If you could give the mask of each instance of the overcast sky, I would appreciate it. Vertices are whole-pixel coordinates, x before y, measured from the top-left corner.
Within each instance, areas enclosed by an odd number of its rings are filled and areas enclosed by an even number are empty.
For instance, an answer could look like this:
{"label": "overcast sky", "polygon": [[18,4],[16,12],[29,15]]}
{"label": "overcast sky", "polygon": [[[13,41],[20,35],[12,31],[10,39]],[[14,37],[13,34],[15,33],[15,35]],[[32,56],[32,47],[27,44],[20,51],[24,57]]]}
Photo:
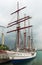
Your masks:
{"label": "overcast sky", "polygon": [[[17,1],[19,1],[19,8],[23,7],[23,6],[26,6],[26,9],[25,10],[23,10],[23,12],[22,11],[20,12],[21,13],[20,18],[21,18],[21,15],[25,16],[23,14],[29,15],[32,16],[32,19],[30,20],[34,27],[34,36],[35,36],[35,39],[36,41],[35,41],[36,43],[35,44],[38,46],[39,49],[39,47],[42,48],[42,0],[0,0],[0,25],[7,26],[7,24],[12,21],[13,17],[14,17],[14,20],[16,20],[16,14],[15,14],[11,16],[10,14],[17,9]],[[21,12],[22,12],[22,13]],[[37,43],[37,44],[36,44]]]}

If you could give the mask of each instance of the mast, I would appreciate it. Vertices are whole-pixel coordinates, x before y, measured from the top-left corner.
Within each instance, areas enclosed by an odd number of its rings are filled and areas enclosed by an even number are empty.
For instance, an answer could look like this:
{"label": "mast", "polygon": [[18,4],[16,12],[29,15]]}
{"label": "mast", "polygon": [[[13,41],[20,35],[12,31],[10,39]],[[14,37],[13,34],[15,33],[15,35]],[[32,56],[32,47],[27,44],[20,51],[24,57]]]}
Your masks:
{"label": "mast", "polygon": [[33,44],[33,32],[31,27],[31,49],[33,50],[34,49]]}
{"label": "mast", "polygon": [[[30,27],[28,29],[28,50],[31,50],[31,37],[30,33],[31,33],[30,31]],[[28,19],[28,25],[30,26],[30,21]]]}
{"label": "mast", "polygon": [[[18,23],[17,30],[17,38],[18,36],[17,41],[17,51],[19,51],[20,42],[19,37],[20,39],[20,30],[19,32],[18,28],[20,28],[20,23],[19,25],[18,21],[16,22]],[[17,13],[17,20],[20,20],[19,19],[19,11]],[[19,6],[19,2],[17,2],[17,10],[19,10]]]}
{"label": "mast", "polygon": [[[26,49],[26,29],[24,29],[24,49]],[[26,22],[24,20],[24,27],[26,27]],[[24,18],[26,16],[24,13]]]}

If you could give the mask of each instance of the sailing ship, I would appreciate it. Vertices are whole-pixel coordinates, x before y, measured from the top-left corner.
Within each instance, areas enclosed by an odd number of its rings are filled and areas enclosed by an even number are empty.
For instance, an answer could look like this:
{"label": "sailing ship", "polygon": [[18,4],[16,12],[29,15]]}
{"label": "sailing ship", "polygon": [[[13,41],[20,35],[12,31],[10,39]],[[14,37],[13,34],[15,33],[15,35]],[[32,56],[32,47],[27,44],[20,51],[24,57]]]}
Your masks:
{"label": "sailing ship", "polygon": [[[21,11],[21,10],[26,8],[27,7],[23,7],[19,9],[19,2],[17,2],[17,10],[15,12],[11,13],[11,15],[15,13],[17,13],[17,20],[8,24],[7,28],[12,27],[14,24],[14,26],[17,25],[16,29],[11,31],[6,32],[8,33],[16,31],[15,32],[17,31],[17,37],[16,41],[17,39],[16,51],[9,50],[11,51],[7,50],[0,50],[0,63],[2,63],[9,62],[9,61],[13,63],[17,63],[22,62],[25,60],[26,61],[31,60],[36,57],[36,52],[34,47],[33,46],[33,40],[32,29],[32,25],[30,25],[30,21],[28,21],[28,26],[26,26],[26,20],[28,20],[32,18],[33,17],[27,16],[22,17],[24,18],[19,19],[19,11]],[[23,36],[24,34],[24,45],[22,49],[20,46],[20,42],[21,44],[20,39],[20,30],[23,30],[24,32]],[[2,32],[2,47],[4,44],[4,34]],[[26,40],[27,38],[25,37],[28,36],[28,49],[26,46]],[[20,23],[21,23],[24,22],[24,27],[20,27]],[[26,35],[26,27],[28,30],[28,34]],[[30,29],[31,27],[31,31],[30,33]]]}
{"label": "sailing ship", "polygon": [[[30,60],[36,57],[36,52],[32,45],[33,45],[33,41],[32,30],[32,25],[30,25],[30,21],[28,21],[28,26],[26,26],[26,20],[28,20],[32,18],[33,17],[27,16],[22,17],[24,18],[19,19],[19,11],[22,11],[20,10],[27,8],[25,7],[19,9],[19,2],[17,2],[17,10],[14,12],[10,14],[13,15],[15,13],[17,13],[17,20],[8,24],[7,28],[12,27],[14,24],[14,26],[17,25],[16,29],[14,30],[9,31],[6,33],[15,32],[17,31],[17,42],[16,51],[7,51],[9,58],[12,63],[15,63],[20,62],[26,60]],[[20,30],[24,30],[24,47],[22,49],[20,46]],[[27,34],[28,38],[28,48],[26,48],[26,27],[28,30],[28,36]],[[20,27],[20,23],[23,22],[24,22],[24,27]],[[31,31],[30,33],[30,29],[31,27]]]}

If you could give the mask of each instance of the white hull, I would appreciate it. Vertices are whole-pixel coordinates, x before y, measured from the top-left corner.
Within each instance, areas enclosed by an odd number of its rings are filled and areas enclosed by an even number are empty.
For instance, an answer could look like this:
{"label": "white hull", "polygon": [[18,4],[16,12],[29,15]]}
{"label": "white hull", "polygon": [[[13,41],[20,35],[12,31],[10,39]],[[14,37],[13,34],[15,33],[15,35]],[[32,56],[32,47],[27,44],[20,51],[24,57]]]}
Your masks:
{"label": "white hull", "polygon": [[19,52],[7,51],[7,53],[9,57],[10,61],[12,59],[17,59],[15,60],[20,59],[26,59],[36,57],[36,52],[25,52],[27,53],[23,52]]}
{"label": "white hull", "polygon": [[11,63],[16,64],[16,63],[20,63],[24,62],[29,61],[36,57],[36,52],[16,52],[10,51],[12,52],[8,51],[7,52],[7,53]]}

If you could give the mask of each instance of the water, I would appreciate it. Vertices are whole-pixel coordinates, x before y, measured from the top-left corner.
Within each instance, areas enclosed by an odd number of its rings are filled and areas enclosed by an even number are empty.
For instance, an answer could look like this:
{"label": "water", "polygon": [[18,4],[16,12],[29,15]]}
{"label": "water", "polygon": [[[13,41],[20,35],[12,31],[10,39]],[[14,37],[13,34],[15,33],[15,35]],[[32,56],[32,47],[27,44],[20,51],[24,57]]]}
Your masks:
{"label": "water", "polygon": [[[42,51],[37,51],[37,55],[36,58],[28,62],[16,64],[17,65],[42,65]],[[5,65],[16,65],[14,64],[8,63],[6,64],[2,64]]]}

